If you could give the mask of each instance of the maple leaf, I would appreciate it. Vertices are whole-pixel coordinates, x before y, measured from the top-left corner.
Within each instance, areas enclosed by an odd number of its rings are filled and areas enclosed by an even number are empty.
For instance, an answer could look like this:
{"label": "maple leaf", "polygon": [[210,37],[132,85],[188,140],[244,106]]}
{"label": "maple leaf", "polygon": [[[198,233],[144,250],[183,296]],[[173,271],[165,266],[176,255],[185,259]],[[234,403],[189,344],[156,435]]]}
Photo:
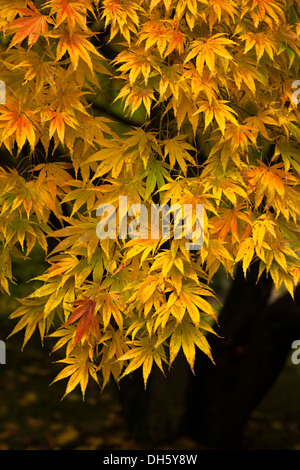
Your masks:
{"label": "maple leaf", "polygon": [[270,110],[262,110],[258,112],[256,116],[249,117],[245,119],[245,122],[251,126],[256,130],[256,133],[260,132],[267,140],[270,140],[270,137],[267,131],[266,125],[277,125],[277,120],[273,117],[272,116],[273,112]]}
{"label": "maple leaf", "polygon": [[117,56],[116,61],[117,63],[124,62],[118,69],[119,71],[123,72],[129,72],[129,80],[131,85],[142,75],[147,86],[148,81],[151,70],[151,67],[155,67],[155,63],[153,58],[150,52],[145,53],[144,48],[128,51],[127,50],[123,51]]}
{"label": "maple leaf", "polygon": [[185,135],[181,135],[170,139],[166,142],[165,149],[165,157],[169,155],[170,165],[172,169],[176,161],[177,161],[181,168],[185,176],[187,172],[187,166],[185,159],[192,164],[195,163],[193,158],[187,150],[195,151],[193,146],[186,142],[183,142]]}
{"label": "maple leaf", "polygon": [[115,101],[122,98],[125,102],[124,103],[124,108],[125,110],[128,106],[131,110],[131,115],[143,104],[146,110],[148,116],[150,115],[150,111],[152,100],[155,100],[154,95],[152,90],[136,85],[133,86],[125,86],[118,95]]}
{"label": "maple leaf", "polygon": [[167,20],[163,21],[154,19],[144,24],[140,34],[140,37],[139,41],[141,42],[145,40],[145,51],[147,51],[155,45],[159,52],[161,57],[165,57],[171,54],[176,49],[180,55],[184,52],[185,36],[178,28],[179,26],[178,22],[171,20]]}
{"label": "maple leaf", "polygon": [[[110,292],[106,293],[102,293],[98,294],[97,303],[97,308],[101,308],[101,315],[103,322],[104,328],[104,332],[109,324],[112,315],[116,323],[122,332],[123,324],[123,320],[122,313],[125,309],[125,302],[119,294],[119,292],[115,292],[111,290]],[[101,289],[106,289],[103,285]],[[117,270],[114,275],[119,271]]]}
{"label": "maple leaf", "polygon": [[136,10],[142,9],[137,3],[130,1],[124,3],[120,0],[104,0],[103,5],[103,11],[102,18],[105,18],[105,28],[109,25],[111,26],[110,31],[110,42],[119,31],[125,38],[129,45],[130,44],[131,38],[131,33],[138,33],[136,28],[139,24],[139,17]]}
{"label": "maple leaf", "polygon": [[19,62],[15,67],[16,71],[18,69],[25,70],[24,84],[31,81],[35,81],[36,85],[35,89],[37,94],[41,92],[42,88],[47,84],[54,85],[52,76],[53,70],[51,62],[45,62],[42,57],[31,49],[31,50],[24,54],[20,51],[19,58],[20,58]]}
{"label": "maple leaf", "polygon": [[76,23],[86,32],[89,31],[87,27],[86,21],[87,11],[94,13],[93,7],[88,1],[84,0],[50,0],[44,5],[44,9],[45,8],[51,7],[51,13],[56,15],[55,28],[57,28],[65,21],[67,21],[69,31],[71,34],[75,31]]}
{"label": "maple leaf", "polygon": [[[21,330],[23,328],[25,328],[25,333],[22,348],[23,349],[30,338],[33,334],[36,329],[43,321],[43,301],[40,299],[25,299],[21,301],[22,305],[18,308],[11,314],[10,318],[15,318],[22,317],[18,322],[9,336],[10,336]],[[40,330],[42,339],[43,338],[44,332],[42,328]],[[45,321],[44,324],[45,327]]]}
{"label": "maple leaf", "polygon": [[202,77],[199,73],[196,68],[193,64],[189,62],[185,67],[187,69],[184,73],[183,77],[191,81],[191,91],[194,99],[196,100],[202,91],[204,95],[208,100],[210,105],[213,99],[216,100],[219,89],[218,90],[218,85],[211,75],[211,74],[204,70]]}
{"label": "maple leaf", "polygon": [[83,346],[80,358],[77,356],[72,355],[67,358],[57,361],[68,364],[55,378],[50,385],[56,382],[65,378],[69,377],[65,392],[62,399],[73,390],[74,390],[77,385],[80,385],[81,390],[84,401],[84,398],[89,376],[90,376],[99,384],[97,376],[97,367],[90,359],[89,349]]}
{"label": "maple leaf", "polygon": [[253,166],[249,172],[247,173],[249,182],[252,187],[256,185],[256,199],[255,203],[257,207],[260,204],[263,197],[266,196],[269,204],[272,204],[276,197],[284,198],[285,194],[285,186],[295,184],[296,180],[293,175],[287,174],[283,168],[284,164],[280,163],[269,166],[260,161],[258,166]]}
{"label": "maple leaf", "polygon": [[[89,52],[94,54],[99,57],[102,57],[92,43],[87,39],[87,35],[81,32],[75,32],[71,34],[69,31],[65,31],[63,35],[60,36],[60,40],[57,46],[56,56],[59,61],[67,51],[70,56],[71,60],[74,70],[76,70],[79,62],[79,58],[82,58],[88,65],[93,75],[94,71],[91,58]],[[57,34],[52,33],[53,37]]]}
{"label": "maple leaf", "polygon": [[39,126],[38,120],[36,116],[36,111],[25,108],[21,103],[18,105],[9,105],[1,106],[0,123],[2,134],[1,142],[6,142],[12,136],[14,136],[20,151],[28,139],[31,149],[34,148],[36,140],[36,131],[40,131],[42,133]]}
{"label": "maple leaf", "polygon": [[207,355],[211,360],[214,364],[209,345],[206,338],[199,329],[195,328],[190,322],[185,320],[181,324],[177,326],[174,332],[171,337],[170,344],[170,365],[173,363],[181,347],[188,362],[192,371],[194,370],[195,354],[195,345]]}
{"label": "maple leaf", "polygon": [[236,20],[237,11],[235,3],[230,0],[210,0],[209,4],[205,11],[206,16],[209,24],[210,30],[212,30],[212,28],[217,21],[220,22],[221,20],[225,21],[228,25],[235,22]]}
{"label": "maple leaf", "polygon": [[266,22],[271,28],[275,22],[278,25],[284,19],[284,15],[282,9],[277,3],[272,0],[247,0],[246,4],[242,10],[242,17],[249,11],[251,16],[254,23],[255,28],[257,28],[260,22]]}
{"label": "maple leaf", "polygon": [[214,74],[215,72],[215,67],[216,55],[229,60],[233,59],[232,55],[229,53],[225,46],[235,45],[236,43],[233,41],[224,37],[224,34],[220,33],[214,35],[207,39],[195,40],[191,45],[191,49],[186,58],[185,63],[196,57],[196,67],[201,77],[202,76],[204,64],[206,64],[210,71]]}
{"label": "maple leaf", "polygon": [[225,133],[226,121],[227,120],[234,124],[238,127],[238,123],[234,115],[235,113],[237,116],[237,113],[227,105],[227,101],[223,100],[217,100],[211,104],[206,101],[198,101],[198,108],[195,114],[198,114],[204,112],[205,116],[205,121],[204,132],[208,127],[214,118],[216,120],[223,135]]}
{"label": "maple leaf", "polygon": [[4,30],[13,31],[18,30],[10,43],[9,47],[12,48],[17,44],[21,42],[28,37],[28,43],[30,47],[34,45],[37,41],[41,34],[47,36],[48,30],[48,23],[52,23],[51,19],[47,16],[43,14],[36,8],[32,1],[27,2],[30,8],[20,8],[16,10],[22,17],[14,20],[4,27]]}
{"label": "maple leaf", "polygon": [[249,237],[244,240],[241,243],[236,256],[236,260],[237,262],[241,260],[242,260],[242,264],[244,273],[246,275],[247,270],[250,264],[253,259],[255,252],[254,245],[254,241],[252,237]]}
{"label": "maple leaf", "polygon": [[97,322],[95,319],[95,312],[96,302],[93,300],[83,296],[83,299],[72,302],[73,305],[78,305],[63,326],[66,327],[72,323],[80,319],[77,325],[76,330],[73,346],[74,348],[78,342],[86,338],[89,343],[89,338],[92,331],[95,332],[97,331]]}
{"label": "maple leaf", "polygon": [[233,79],[239,91],[245,84],[255,96],[256,90],[256,82],[262,83],[266,87],[266,78],[264,74],[259,69],[255,60],[251,58],[246,55],[242,55],[241,52],[234,55],[234,61],[231,61],[230,66],[232,73]]}
{"label": "maple leaf", "polygon": [[262,32],[258,33],[252,33],[250,32],[239,37],[245,42],[245,46],[244,55],[249,51],[254,47],[255,47],[257,59],[257,62],[259,62],[265,51],[266,51],[270,58],[273,59],[274,53],[276,50],[276,46],[272,40],[272,39],[267,37],[265,33]]}
{"label": "maple leaf", "polygon": [[152,368],[153,362],[154,361],[163,373],[162,361],[166,362],[165,352],[163,346],[161,345],[157,347],[152,343],[146,340],[137,340],[132,342],[133,348],[121,356],[117,361],[125,361],[130,360],[129,364],[126,368],[122,375],[124,377],[138,368],[142,365],[143,371],[144,385],[146,389],[146,387],[148,378]]}
{"label": "maple leaf", "polygon": [[232,242],[240,242],[243,237],[247,236],[247,229],[251,227],[251,221],[247,213],[245,204],[240,203],[240,204],[232,208],[221,208],[217,215],[210,220],[211,226],[210,230],[212,234],[219,232],[219,240],[224,240],[230,232],[232,238]]}
{"label": "maple leaf", "polygon": [[51,138],[56,131],[61,142],[63,143],[65,138],[65,126],[67,125],[75,129],[79,125],[77,120],[72,116],[66,112],[62,112],[54,111],[50,109],[45,109],[42,114],[41,118],[42,122],[46,122],[50,121],[49,130],[49,137]]}

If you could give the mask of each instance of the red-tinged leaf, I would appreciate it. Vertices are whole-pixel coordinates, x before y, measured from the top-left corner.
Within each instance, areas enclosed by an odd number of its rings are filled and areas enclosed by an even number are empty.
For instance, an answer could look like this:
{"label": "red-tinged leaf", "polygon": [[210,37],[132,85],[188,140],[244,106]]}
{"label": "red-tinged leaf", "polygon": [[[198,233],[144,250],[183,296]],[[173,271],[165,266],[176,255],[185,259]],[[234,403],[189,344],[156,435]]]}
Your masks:
{"label": "red-tinged leaf", "polygon": [[71,303],[74,305],[78,305],[78,307],[73,311],[67,322],[62,326],[65,327],[76,321],[80,318],[76,330],[73,346],[74,348],[78,342],[85,337],[88,339],[90,333],[93,326],[94,320],[96,302],[91,299],[84,297],[85,298]]}
{"label": "red-tinged leaf", "polygon": [[17,30],[17,32],[13,38],[10,44],[10,48],[21,42],[28,37],[28,43],[30,47],[35,44],[41,35],[48,33],[48,22],[53,22],[47,16],[43,14],[36,8],[32,2],[28,2],[29,8],[22,8],[18,9],[18,13],[22,16],[21,17],[13,21],[4,27],[4,30],[13,31]]}
{"label": "red-tinged leaf", "polygon": [[38,123],[35,112],[29,109],[25,109],[19,105],[6,105],[2,110],[0,117],[1,138],[1,142],[6,141],[10,136],[14,136],[18,146],[20,151],[28,139],[32,150],[34,148],[36,140],[35,130],[41,132]]}

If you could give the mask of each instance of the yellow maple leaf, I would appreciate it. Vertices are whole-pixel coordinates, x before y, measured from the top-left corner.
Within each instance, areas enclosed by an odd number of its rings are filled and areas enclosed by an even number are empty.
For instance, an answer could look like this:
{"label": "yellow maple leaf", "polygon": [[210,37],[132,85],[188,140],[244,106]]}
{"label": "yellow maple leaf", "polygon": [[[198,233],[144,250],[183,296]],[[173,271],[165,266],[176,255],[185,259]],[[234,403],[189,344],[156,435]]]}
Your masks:
{"label": "yellow maple leaf", "polygon": [[[59,35],[60,39],[57,48],[56,54],[57,60],[60,60],[67,51],[69,55],[75,71],[78,66],[79,58],[82,58],[88,65],[93,75],[94,71],[92,61],[89,52],[99,57],[102,57],[97,50],[93,45],[87,38],[88,36],[81,32],[75,32],[71,34],[69,31],[65,31],[62,35]],[[52,36],[57,36],[52,31]]]}

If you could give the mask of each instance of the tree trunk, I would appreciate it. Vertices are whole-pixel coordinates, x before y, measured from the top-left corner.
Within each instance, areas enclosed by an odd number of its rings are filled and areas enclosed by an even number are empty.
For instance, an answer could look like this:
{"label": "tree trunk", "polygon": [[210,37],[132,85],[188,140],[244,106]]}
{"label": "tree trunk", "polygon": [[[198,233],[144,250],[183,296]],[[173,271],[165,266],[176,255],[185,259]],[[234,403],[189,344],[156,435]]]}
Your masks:
{"label": "tree trunk", "polygon": [[247,281],[244,281],[242,271],[238,272],[220,317],[220,334],[224,339],[210,338],[216,364],[212,365],[203,357],[198,357],[196,379],[191,385],[193,397],[190,412],[190,426],[193,436],[205,443],[207,446],[221,448],[236,448],[240,446],[244,428],[253,411],[275,382],[284,365],[294,339],[300,338],[300,295],[299,286],[295,293],[295,303],[288,294],[267,306],[267,302],[272,284],[270,280],[263,278],[256,284],[256,268],[253,268]]}

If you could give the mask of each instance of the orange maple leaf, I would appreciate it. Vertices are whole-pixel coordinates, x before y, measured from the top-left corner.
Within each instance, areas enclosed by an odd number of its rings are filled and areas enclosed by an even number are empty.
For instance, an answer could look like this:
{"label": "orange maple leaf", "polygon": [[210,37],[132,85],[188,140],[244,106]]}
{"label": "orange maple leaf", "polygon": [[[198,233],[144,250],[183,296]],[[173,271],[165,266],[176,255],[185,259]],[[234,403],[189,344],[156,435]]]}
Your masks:
{"label": "orange maple leaf", "polygon": [[23,41],[28,36],[28,43],[30,47],[36,43],[39,38],[41,34],[46,34],[48,31],[48,23],[53,22],[50,18],[43,14],[36,8],[32,2],[28,2],[28,6],[31,8],[20,8],[16,11],[22,16],[7,25],[2,29],[7,30],[17,30],[17,32],[10,43],[9,48],[10,48]]}
{"label": "orange maple leaf", "polygon": [[95,312],[96,302],[88,297],[82,296],[85,298],[72,302],[73,305],[78,305],[78,307],[73,311],[67,322],[62,326],[65,327],[76,321],[80,318],[80,319],[76,328],[76,332],[73,347],[73,349],[82,338],[86,337],[89,343],[89,338],[92,328],[96,334],[98,325],[95,319]]}
{"label": "orange maple leaf", "polygon": [[1,111],[0,117],[1,139],[1,143],[6,141],[13,133],[19,149],[21,150],[27,139],[32,150],[34,148],[36,141],[35,129],[41,132],[38,123],[35,112],[29,109],[25,109],[21,106],[5,105]]}

